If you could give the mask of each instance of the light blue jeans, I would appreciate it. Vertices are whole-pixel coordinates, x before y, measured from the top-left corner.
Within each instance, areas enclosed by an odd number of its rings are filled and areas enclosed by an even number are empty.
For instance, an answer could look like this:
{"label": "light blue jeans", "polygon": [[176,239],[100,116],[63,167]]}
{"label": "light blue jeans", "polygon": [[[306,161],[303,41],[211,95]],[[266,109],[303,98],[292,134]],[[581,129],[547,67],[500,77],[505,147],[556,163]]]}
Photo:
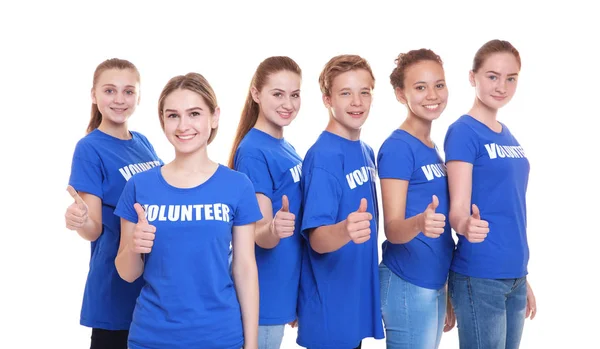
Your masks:
{"label": "light blue jeans", "polygon": [[456,317],[459,334],[460,349],[515,349],[519,348],[522,333],[525,319],[527,296],[526,277],[511,279],[485,279],[471,277],[451,271],[449,277],[449,290]]}
{"label": "light blue jeans", "polygon": [[279,349],[281,345],[284,333],[285,325],[267,325],[265,326],[259,326],[258,339],[258,349]]}
{"label": "light blue jeans", "polygon": [[423,288],[415,285],[404,280],[388,269],[382,262],[379,267],[381,300],[381,308],[386,334],[386,349],[408,348],[413,349],[435,349],[439,346],[445,322],[446,304],[447,295],[445,286],[438,290]]}

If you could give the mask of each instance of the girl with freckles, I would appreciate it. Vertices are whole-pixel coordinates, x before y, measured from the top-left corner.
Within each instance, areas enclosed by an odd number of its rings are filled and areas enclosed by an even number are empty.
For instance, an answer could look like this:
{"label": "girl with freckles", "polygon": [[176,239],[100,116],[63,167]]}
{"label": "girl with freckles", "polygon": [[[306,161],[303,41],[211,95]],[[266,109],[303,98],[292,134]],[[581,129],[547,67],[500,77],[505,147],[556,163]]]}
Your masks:
{"label": "girl with freckles", "polygon": [[266,59],[259,64],[253,77],[234,141],[229,161],[230,167],[247,175],[252,182],[263,217],[256,225],[255,237],[256,243],[255,251],[258,270],[260,297],[259,326],[259,349],[277,349],[281,346],[285,324],[290,322],[293,327],[295,322],[300,272],[301,254],[303,242],[299,230],[299,220],[295,218],[300,214],[302,197],[300,186],[301,168],[302,160],[294,148],[284,137],[284,128],[290,125],[295,118],[300,108],[301,69],[291,58],[283,56],[274,56]]}
{"label": "girl with freckles", "polygon": [[452,309],[447,301],[446,283],[454,246],[450,225],[446,223],[449,207],[449,199],[445,167],[436,145],[430,137],[433,122],[440,117],[447,104],[448,93],[442,61],[438,55],[427,49],[419,49],[400,54],[396,61],[397,65],[390,77],[397,99],[407,107],[408,115],[400,126],[385,140],[378,153],[378,172],[381,182],[386,241],[382,245],[383,259],[379,267],[382,314],[385,326],[387,348],[438,349],[443,331],[449,331],[454,325]]}
{"label": "girl with freckles", "polygon": [[456,120],[448,129],[444,145],[447,165],[450,199],[449,222],[458,235],[458,245],[452,261],[449,277],[449,291],[456,315],[461,348],[514,349],[519,347],[525,319],[536,314],[536,304],[534,294],[526,279],[529,256],[526,226],[526,195],[530,166],[524,150],[505,124],[497,120],[498,111],[510,101],[515,94],[521,65],[520,53],[508,41],[492,40],[483,45],[476,53],[469,79],[475,90],[475,101],[469,112]]}
{"label": "girl with freckles", "polygon": [[[220,112],[214,90],[202,75],[194,73],[172,78],[165,86],[160,96],[158,110],[161,127],[175,150],[175,159],[170,163],[133,176],[126,185],[115,212],[121,219],[121,239],[115,264],[120,276],[130,283],[142,278],[146,281],[134,309],[128,344],[130,349],[175,348],[256,349],[258,330],[258,281],[254,250],[254,224],[262,218],[252,184],[246,175],[232,170],[211,160],[208,156],[207,147],[216,136]],[[231,275],[228,258],[230,243],[234,249]]]}

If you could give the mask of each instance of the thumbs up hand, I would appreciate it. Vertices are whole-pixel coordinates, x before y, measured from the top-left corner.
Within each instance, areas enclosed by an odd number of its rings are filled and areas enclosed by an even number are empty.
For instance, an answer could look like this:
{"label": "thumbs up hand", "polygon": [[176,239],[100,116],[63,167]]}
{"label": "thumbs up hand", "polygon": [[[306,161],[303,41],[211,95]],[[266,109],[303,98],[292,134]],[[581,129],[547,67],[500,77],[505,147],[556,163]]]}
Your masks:
{"label": "thumbs up hand", "polygon": [[446,216],[440,213],[436,213],[435,211],[439,204],[439,201],[436,195],[432,195],[432,201],[427,207],[420,217],[420,231],[426,236],[430,238],[439,238],[444,231],[445,222]]}
{"label": "thumbs up hand", "polygon": [[144,209],[142,207],[139,203],[135,203],[134,208],[138,216],[138,222],[135,226],[135,228],[132,239],[131,248],[134,253],[150,253],[152,249],[153,243],[155,237],[156,227],[149,224],[146,218]]}
{"label": "thumbs up hand", "polygon": [[480,212],[478,208],[475,204],[472,204],[472,214],[468,217],[466,226],[466,230],[464,234],[468,241],[472,243],[478,243],[483,242],[489,232],[489,224],[486,220],[481,220]]}
{"label": "thumbs up hand", "polygon": [[71,230],[75,231],[82,228],[88,220],[88,207],[84,200],[79,196],[77,192],[73,187],[69,185],[66,189],[74,200],[74,201],[67,209],[65,216],[66,227]]}
{"label": "thumbs up hand", "polygon": [[370,227],[370,222],[373,218],[371,213],[367,212],[367,200],[364,198],[362,198],[358,210],[349,214],[346,220],[346,230],[350,238],[354,243],[359,244],[363,243],[369,240],[371,232]]}
{"label": "thumbs up hand", "polygon": [[271,230],[275,235],[281,239],[286,238],[292,236],[294,232],[295,222],[295,215],[289,211],[289,201],[286,195],[282,195],[282,207],[276,214],[272,221],[271,226]]}

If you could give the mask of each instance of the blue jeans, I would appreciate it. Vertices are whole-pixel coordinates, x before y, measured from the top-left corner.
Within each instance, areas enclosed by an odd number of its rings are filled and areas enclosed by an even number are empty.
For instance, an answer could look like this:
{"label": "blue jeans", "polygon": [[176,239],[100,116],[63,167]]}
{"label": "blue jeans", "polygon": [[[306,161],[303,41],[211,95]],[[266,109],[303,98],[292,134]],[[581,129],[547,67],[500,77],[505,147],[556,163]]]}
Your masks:
{"label": "blue jeans", "polygon": [[413,349],[433,349],[438,348],[445,323],[446,301],[447,294],[445,286],[438,290],[423,288],[415,285],[404,280],[389,270],[382,262],[379,267],[381,300],[381,308],[386,334],[386,349],[408,348]]}
{"label": "blue jeans", "polygon": [[258,339],[258,349],[279,349],[281,345],[284,333],[285,325],[267,325],[263,326],[259,326]]}
{"label": "blue jeans", "polygon": [[449,277],[449,290],[456,317],[459,334],[460,349],[515,349],[519,347],[525,319],[527,296],[526,277],[511,279],[485,279],[471,277],[451,271]]}

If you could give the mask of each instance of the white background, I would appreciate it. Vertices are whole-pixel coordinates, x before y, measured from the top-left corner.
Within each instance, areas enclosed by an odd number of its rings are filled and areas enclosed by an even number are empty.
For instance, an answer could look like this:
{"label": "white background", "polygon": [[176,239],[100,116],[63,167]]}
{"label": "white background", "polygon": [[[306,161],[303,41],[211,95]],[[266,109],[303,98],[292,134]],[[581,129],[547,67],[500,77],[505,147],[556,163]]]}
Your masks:
{"label": "white background", "polygon": [[[74,144],[83,136],[89,119],[91,78],[97,64],[110,57],[126,58],[138,66],[142,76],[142,101],[129,126],[146,134],[165,163],[173,158],[172,147],[161,132],[156,111],[158,94],[169,78],[192,71],[203,73],[215,88],[222,111],[219,133],[210,148],[212,158],[225,163],[253,71],[262,59],[272,55],[289,55],[303,68],[302,105],[298,118],[286,131],[286,137],[303,155],[327,123],[327,113],[322,104],[317,79],[322,67],[334,54],[357,53],[370,60],[377,80],[373,105],[362,135],[375,151],[405,116],[405,108],[395,100],[389,78],[397,54],[412,49],[431,48],[444,59],[450,98],[445,112],[434,125],[432,138],[441,146],[448,125],[471,107],[475,95],[467,80],[474,52],[486,41],[496,38],[509,40],[520,50],[523,64],[517,95],[498,115],[523,145],[532,164],[528,197],[528,233],[531,252],[529,279],[536,293],[539,311],[536,320],[526,322],[521,348],[600,348],[597,341],[599,304],[594,282],[598,276],[598,184],[597,155],[599,74],[597,13],[580,1],[510,2],[364,1],[276,2],[254,1],[239,3],[227,1],[193,2],[163,1],[160,6],[130,1],[66,2],[43,1],[0,4],[1,197],[0,285],[0,348],[88,348],[90,330],[78,325],[82,294],[89,261],[89,244],[64,227],[63,214],[70,200],[66,190]],[[443,336],[441,348],[457,348],[457,329]],[[295,330],[287,329],[283,348],[295,348]],[[385,348],[384,341],[365,340],[362,348]]]}

